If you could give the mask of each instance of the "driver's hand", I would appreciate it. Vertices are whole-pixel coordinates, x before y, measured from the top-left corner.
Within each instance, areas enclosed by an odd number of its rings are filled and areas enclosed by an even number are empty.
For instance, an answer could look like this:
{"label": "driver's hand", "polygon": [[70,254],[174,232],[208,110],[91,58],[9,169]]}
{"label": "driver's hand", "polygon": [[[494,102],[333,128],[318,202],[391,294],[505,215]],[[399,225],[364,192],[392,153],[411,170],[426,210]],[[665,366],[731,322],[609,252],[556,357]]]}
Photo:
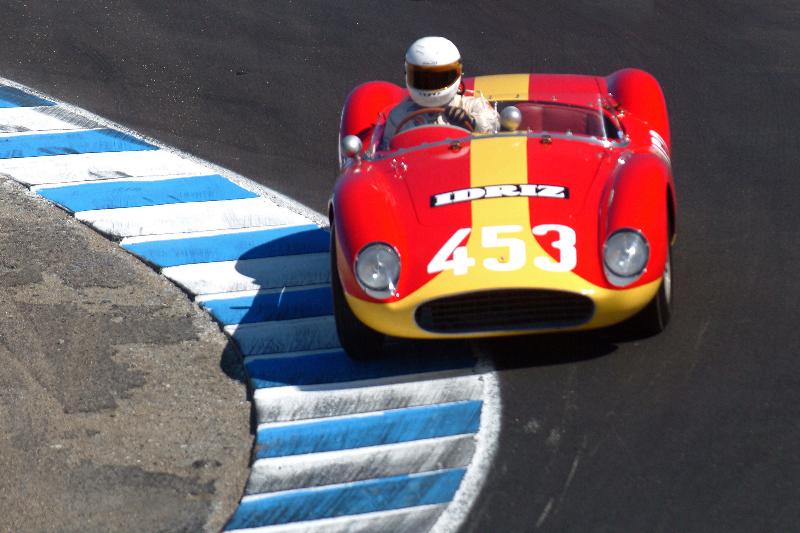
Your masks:
{"label": "driver's hand", "polygon": [[455,106],[446,106],[444,114],[448,121],[453,124],[463,124],[468,122],[474,126],[474,121],[470,115],[462,108]]}

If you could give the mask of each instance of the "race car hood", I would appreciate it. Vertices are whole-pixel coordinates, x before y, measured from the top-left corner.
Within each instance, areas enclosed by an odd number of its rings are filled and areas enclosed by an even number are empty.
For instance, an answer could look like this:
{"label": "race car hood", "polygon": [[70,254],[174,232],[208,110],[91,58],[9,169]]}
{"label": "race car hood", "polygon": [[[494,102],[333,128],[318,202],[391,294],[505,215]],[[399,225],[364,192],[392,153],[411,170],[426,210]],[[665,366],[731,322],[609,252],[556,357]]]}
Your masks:
{"label": "race car hood", "polygon": [[[614,151],[595,139],[550,138],[542,142],[542,137],[524,134],[501,134],[474,138],[458,143],[448,142],[398,154],[391,161],[396,183],[405,185],[416,221],[404,219],[401,232],[407,235],[408,248],[400,253],[410,254],[422,264],[406,270],[406,292],[415,290],[434,277],[453,277],[451,272],[440,272],[429,263],[444,249],[457,230],[463,230],[469,257],[478,265],[508,260],[495,238],[513,237],[523,243],[528,257],[549,257],[552,262],[567,265],[571,262],[560,251],[565,242],[574,243],[578,262],[570,268],[572,273],[594,283],[605,283],[598,251],[600,244],[600,206],[609,176],[613,173],[616,157],[609,157]],[[535,279],[519,270],[502,274],[483,268],[469,269],[470,287],[494,287],[503,284],[531,283]],[[540,286],[563,286],[561,279],[567,274],[536,270]],[[455,275],[459,284],[463,276]]]}
{"label": "race car hood", "polygon": [[[537,222],[537,213],[545,214],[549,223],[566,223],[580,216],[599,170],[606,160],[607,150],[598,143],[575,140],[553,139],[545,144],[541,138],[519,135],[498,137],[476,138],[470,141],[445,144],[412,151],[397,157],[394,164],[397,177],[404,181],[408,189],[418,221],[424,227],[470,225],[471,204],[497,199],[523,196],[529,198],[531,222]],[[485,170],[490,166],[492,170],[490,179]]]}
{"label": "race car hood", "polygon": [[[603,269],[602,246],[606,236],[603,221],[611,191],[611,179],[635,163],[620,161],[618,148],[595,139],[550,138],[526,134],[501,134],[458,141],[448,141],[393,154],[374,163],[381,172],[381,182],[369,181],[373,187],[349,211],[368,214],[355,229],[349,219],[337,222],[337,228],[357,237],[354,246],[340,248],[349,258],[370,242],[388,243],[398,253],[401,269],[396,291],[388,300],[374,301],[363,295],[351,282],[348,302],[365,324],[378,329],[393,320],[391,310],[403,310],[404,324],[392,326],[391,333],[403,336],[419,332],[414,309],[440,298],[477,292],[531,289],[579,294],[605,303],[620,291],[609,284]],[[619,321],[652,297],[660,280],[649,278],[637,294],[634,307],[615,299],[601,320]],[[345,204],[355,191],[341,190],[338,195]],[[385,194],[395,203],[380,200]]]}

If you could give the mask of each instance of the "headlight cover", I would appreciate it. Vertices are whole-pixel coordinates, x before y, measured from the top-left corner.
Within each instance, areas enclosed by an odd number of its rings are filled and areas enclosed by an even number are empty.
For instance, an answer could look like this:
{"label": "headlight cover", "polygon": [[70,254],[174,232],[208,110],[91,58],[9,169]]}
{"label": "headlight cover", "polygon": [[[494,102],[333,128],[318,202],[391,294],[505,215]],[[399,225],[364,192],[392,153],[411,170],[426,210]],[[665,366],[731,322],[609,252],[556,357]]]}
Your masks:
{"label": "headlight cover", "polygon": [[620,287],[629,285],[638,279],[644,271],[649,257],[649,245],[646,239],[639,231],[631,229],[622,229],[614,232],[605,242],[603,253],[604,270],[607,278],[611,284]]}
{"label": "headlight cover", "polygon": [[358,254],[355,263],[355,270],[356,278],[364,291],[370,296],[377,299],[385,299],[395,294],[400,271],[400,257],[394,248],[386,243],[376,242],[364,246]]}

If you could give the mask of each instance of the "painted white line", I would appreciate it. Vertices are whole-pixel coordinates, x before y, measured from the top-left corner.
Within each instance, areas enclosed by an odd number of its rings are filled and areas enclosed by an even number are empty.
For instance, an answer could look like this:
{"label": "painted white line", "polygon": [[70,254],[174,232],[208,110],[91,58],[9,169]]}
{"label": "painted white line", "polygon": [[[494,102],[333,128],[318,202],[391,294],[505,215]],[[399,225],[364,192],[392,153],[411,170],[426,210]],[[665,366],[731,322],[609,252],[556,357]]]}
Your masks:
{"label": "painted white line", "polygon": [[[445,380],[459,378],[476,378],[480,380],[482,373],[477,373],[473,367],[462,367],[444,370],[436,370],[417,373],[401,374],[359,380],[301,385],[286,385],[257,389],[253,394],[266,400],[273,396],[299,394],[363,387],[372,387],[386,385],[400,384],[408,382],[421,382],[436,380]],[[322,349],[278,354],[260,355],[244,357],[246,363],[258,360],[271,360],[285,358],[294,358],[327,353],[331,353],[331,349]]]}
{"label": "painted white line", "polygon": [[300,216],[286,209],[278,207],[268,199],[259,197],[247,199],[184,203],[151,206],[84,211],[76,213],[76,218],[88,223],[101,232],[115,238],[172,232],[186,232],[194,230],[200,231],[276,225],[299,224],[307,221]]}
{"label": "painted white line", "polygon": [[205,237],[225,235],[230,235],[274,229],[286,227],[305,226],[311,224],[310,221],[303,224],[276,225],[264,226],[256,226],[244,228],[227,229],[219,230],[197,231],[178,233],[155,234],[151,235],[124,238],[120,243],[122,245],[156,241],[173,240],[178,240],[197,237]]}
{"label": "painted white line", "polygon": [[329,283],[323,283],[319,284],[312,284],[300,286],[253,290],[240,291],[199,295],[195,299],[198,303],[238,298],[243,297],[253,297],[261,295],[281,293],[287,293],[314,289],[318,289],[330,287]]}
{"label": "painted white line", "polygon": [[[444,533],[458,530],[468,516],[480,493],[491,469],[497,450],[500,432],[501,410],[501,401],[500,390],[496,374],[488,357],[481,357],[482,362],[477,371],[481,371],[484,378],[483,401],[475,454],[453,499],[431,529],[431,533]],[[477,351],[476,345],[473,343],[473,351]]]}
{"label": "painted white line", "polygon": [[0,160],[0,175],[4,175],[28,186],[48,184],[65,184],[79,182],[143,176],[192,175],[209,174],[209,168],[171,152],[162,150],[117,152],[60,155]]}
{"label": "painted white line", "polygon": [[344,516],[333,518],[299,522],[256,528],[251,528],[232,530],[242,533],[371,533],[379,532],[392,533],[417,533],[428,531],[445,508],[447,504],[438,504],[404,508],[395,510]]}
{"label": "painted white line", "polygon": [[76,116],[57,106],[44,106],[40,107],[22,107],[0,108],[0,133],[18,135],[24,132],[62,131],[79,129],[96,128],[98,124],[85,120],[76,120]]}
{"label": "painted white line", "polygon": [[451,371],[425,374],[330,384],[322,386],[292,386],[257,389],[253,395],[259,424],[338,416],[460,401],[482,399],[483,375],[468,375],[454,376]]}
{"label": "painted white line", "polygon": [[[35,131],[24,131],[0,132],[0,138],[13,137],[20,137],[44,134],[60,134],[66,131],[62,128],[58,128],[52,130],[48,129]],[[79,128],[71,128],[69,131],[98,131],[106,128],[101,127],[87,128]]]}
{"label": "painted white line", "polygon": [[[150,182],[163,181],[181,178],[197,177],[202,176],[208,176],[214,174],[209,170],[200,173],[194,172],[188,174],[158,175],[153,175],[133,177],[110,178],[102,181],[106,184],[110,183],[129,182]],[[59,183],[53,184],[34,185],[29,188],[33,191],[37,192],[54,188],[64,187],[65,185],[74,186],[97,183],[98,180],[83,181],[73,182],[66,184]]]}
{"label": "painted white line", "polygon": [[190,264],[164,268],[163,274],[194,295],[252,290],[264,288],[280,288],[286,286],[325,284],[329,283],[329,253],[324,253],[298,255],[246,260]]}
{"label": "painted white line", "polygon": [[[373,418],[377,416],[402,412],[406,410],[404,408],[396,409],[380,410],[365,412],[358,412],[350,414],[335,415],[322,417],[318,419],[294,420],[261,423],[256,426],[257,431],[268,429],[302,427],[306,426],[311,422],[326,421],[324,422],[350,421],[358,419]],[[435,407],[441,407],[441,404],[437,404]]]}
{"label": "painted white line", "polygon": [[227,326],[223,329],[237,342],[242,353],[249,355],[326,348],[339,348],[338,337],[333,316],[316,317],[277,321]]}
{"label": "painted white line", "polygon": [[315,350],[304,350],[274,354],[262,354],[249,356],[245,356],[244,359],[245,365],[251,361],[262,360],[287,359],[292,358],[315,355],[329,353],[335,350],[327,349],[317,349]]}
{"label": "painted white line", "polygon": [[333,484],[452,468],[465,467],[471,460],[476,445],[474,435],[457,435],[430,439],[360,448],[273,458],[259,459],[254,462],[245,494],[254,494]]}

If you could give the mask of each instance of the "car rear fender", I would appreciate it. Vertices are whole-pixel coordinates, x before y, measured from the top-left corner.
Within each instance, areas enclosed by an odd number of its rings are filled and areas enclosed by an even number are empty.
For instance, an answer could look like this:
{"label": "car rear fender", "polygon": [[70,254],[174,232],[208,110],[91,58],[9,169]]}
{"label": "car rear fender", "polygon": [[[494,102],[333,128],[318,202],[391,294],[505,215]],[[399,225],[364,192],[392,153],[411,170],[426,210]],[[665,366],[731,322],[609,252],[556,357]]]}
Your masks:
{"label": "car rear fender", "polygon": [[346,100],[342,111],[340,129],[340,140],[347,135],[358,135],[366,148],[380,112],[390,106],[394,106],[407,96],[408,91],[390,82],[380,81],[372,81],[361,84],[351,91]]}
{"label": "car rear fender", "polygon": [[657,80],[651,75],[643,70],[628,68],[617,71],[605,78],[609,92],[616,102],[623,113],[630,113],[646,123],[662,137],[667,147],[671,152],[671,139],[668,115],[663,92]]}

